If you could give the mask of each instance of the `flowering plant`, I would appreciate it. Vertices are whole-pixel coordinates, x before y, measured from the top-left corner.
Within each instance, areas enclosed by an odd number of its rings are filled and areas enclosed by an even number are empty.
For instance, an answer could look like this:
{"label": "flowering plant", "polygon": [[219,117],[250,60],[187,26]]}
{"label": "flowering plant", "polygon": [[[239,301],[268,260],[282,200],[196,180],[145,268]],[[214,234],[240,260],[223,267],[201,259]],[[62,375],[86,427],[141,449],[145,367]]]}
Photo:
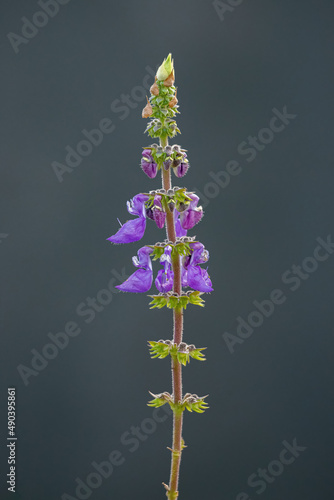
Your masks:
{"label": "flowering plant", "polygon": [[[191,393],[182,394],[182,368],[193,358],[201,361],[205,359],[202,351],[206,348],[196,348],[193,344],[189,345],[183,342],[183,310],[190,304],[204,306],[202,295],[213,291],[212,285],[207,269],[200,266],[208,261],[209,255],[203,244],[187,234],[203,217],[203,209],[198,205],[199,199],[194,192],[188,192],[186,188],[171,185],[171,172],[179,179],[186,174],[190,166],[186,151],[178,145],[169,145],[168,138],[174,138],[180,131],[175,120],[178,109],[177,89],[174,85],[175,77],[173,60],[170,53],[157,71],[155,81],[150,89],[151,96],[142,112],[142,118],[150,118],[146,131],[150,137],[159,139],[159,143],[144,147],[141,160],[141,169],[151,179],[155,178],[160,170],[162,179],[162,188],[135,195],[127,204],[127,210],[134,218],[124,223],[117,232],[107,239],[116,244],[138,242],[144,235],[147,219],[151,220],[161,229],[166,227],[167,238],[163,241],[141,247],[133,258],[133,264],[137,269],[126,281],[117,287],[123,292],[146,293],[151,289],[153,280],[153,270],[152,261],[159,260],[161,266],[154,280],[158,293],[149,296],[151,308],[167,307],[173,310],[173,322],[174,328],[172,340],[149,341],[150,353],[153,358],[171,357],[172,371],[172,393],[151,394],[154,398],[147,404],[155,408],[168,403],[173,411],[173,442],[171,450],[171,469],[169,485],[163,483],[169,500],[175,500],[178,496],[179,472],[182,452],[185,446],[182,436],[183,414],[184,409],[201,413],[208,407],[204,398]],[[190,288],[186,292],[182,288]]]}

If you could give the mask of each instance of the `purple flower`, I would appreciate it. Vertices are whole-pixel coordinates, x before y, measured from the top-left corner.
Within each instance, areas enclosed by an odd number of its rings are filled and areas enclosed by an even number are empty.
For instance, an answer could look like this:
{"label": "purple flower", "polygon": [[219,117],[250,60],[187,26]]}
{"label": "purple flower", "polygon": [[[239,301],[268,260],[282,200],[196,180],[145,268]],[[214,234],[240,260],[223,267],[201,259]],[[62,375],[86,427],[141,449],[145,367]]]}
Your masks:
{"label": "purple flower", "polygon": [[138,194],[129,202],[127,202],[127,209],[130,214],[138,216],[138,219],[131,220],[122,225],[118,232],[107,239],[113,243],[127,243],[134,242],[140,240],[143,236],[145,231],[146,225],[146,214],[145,203],[148,199],[148,196],[143,194]]}
{"label": "purple flower", "polygon": [[141,167],[144,172],[147,176],[151,178],[155,178],[157,174],[157,162],[156,164],[151,153],[151,150],[147,149],[145,149],[142,154],[141,165]]}
{"label": "purple flower", "polygon": [[157,276],[155,280],[155,284],[159,292],[166,293],[172,290],[173,286],[174,274],[171,268],[172,261],[171,260],[171,253],[172,247],[168,246],[164,248],[164,252],[160,258],[160,263],[164,265],[164,269],[159,270]]}
{"label": "purple flower", "polygon": [[189,163],[182,162],[175,168],[174,169],[174,174],[179,178],[183,177],[187,172],[190,166]]}
{"label": "purple flower", "polygon": [[153,204],[150,208],[146,210],[146,215],[153,220],[154,220],[159,228],[163,228],[165,223],[166,218],[166,214],[163,210],[163,208],[161,202],[161,196],[157,194],[154,198]]}
{"label": "purple flower", "polygon": [[190,166],[186,158],[187,158],[187,154],[185,153],[181,153],[181,154],[178,158],[174,160],[173,166],[174,174],[179,178],[183,177],[187,172]]}
{"label": "purple flower", "polygon": [[180,214],[175,208],[174,210],[174,214],[175,225],[176,237],[182,237],[187,235],[187,230],[182,227],[181,223],[179,218]]}
{"label": "purple flower", "polygon": [[132,274],[125,282],[115,287],[124,292],[139,293],[143,293],[148,292],[152,285],[153,276],[152,265],[150,255],[152,252],[152,248],[145,246],[140,248],[137,253],[138,257],[134,256],[132,259],[134,266],[140,268]]}
{"label": "purple flower", "polygon": [[122,225],[118,232],[107,239],[113,243],[128,243],[138,241],[143,237],[146,227],[146,217],[153,219],[159,228],[164,227],[166,216],[161,203],[161,196],[155,196],[153,204],[150,208],[146,208],[146,203],[150,197],[144,194],[138,194],[129,202],[127,202],[127,209],[130,214],[139,216],[138,219],[131,220]]}
{"label": "purple flower", "polygon": [[169,156],[163,163],[164,169],[167,170],[170,168],[173,162],[173,161]]}
{"label": "purple flower", "polygon": [[191,200],[188,206],[185,210],[180,213],[180,219],[181,225],[184,229],[188,230],[192,228],[200,221],[203,216],[203,211],[202,207],[197,207],[199,199],[198,195],[192,194],[188,194]]}
{"label": "purple flower", "polygon": [[190,247],[193,251],[191,256],[186,256],[183,261],[182,278],[182,286],[187,286],[195,290],[208,293],[213,291],[212,283],[206,269],[201,269],[200,264],[207,262],[209,258],[209,252],[205,250],[204,245],[198,242],[193,242],[195,243],[190,243]]}

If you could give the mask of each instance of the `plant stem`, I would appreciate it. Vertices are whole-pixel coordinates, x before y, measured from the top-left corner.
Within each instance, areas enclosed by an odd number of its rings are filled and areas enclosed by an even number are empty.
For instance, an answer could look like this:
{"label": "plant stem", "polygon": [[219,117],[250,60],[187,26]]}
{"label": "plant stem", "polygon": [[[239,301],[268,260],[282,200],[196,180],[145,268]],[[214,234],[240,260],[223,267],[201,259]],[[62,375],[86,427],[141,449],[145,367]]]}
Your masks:
{"label": "plant stem", "polygon": [[[169,500],[175,500],[178,496],[178,491],[179,473],[182,449],[182,437],[183,415],[183,411],[174,411],[173,418],[173,438],[170,479],[169,488],[167,492],[167,496]],[[182,401],[182,365],[178,362],[177,358],[173,355],[171,363],[174,404]],[[174,328],[173,343],[178,344],[182,341],[183,329],[183,307],[173,309],[173,322]],[[181,267],[180,256],[177,255],[172,257],[172,265],[174,276],[173,291],[180,294],[182,290],[181,275]],[[175,225],[173,212],[167,209],[166,224],[167,238],[175,244],[176,238]],[[171,188],[171,173],[169,168],[166,172],[162,166],[162,186],[166,191]],[[160,145],[165,148],[168,144],[168,138],[160,138]]]}

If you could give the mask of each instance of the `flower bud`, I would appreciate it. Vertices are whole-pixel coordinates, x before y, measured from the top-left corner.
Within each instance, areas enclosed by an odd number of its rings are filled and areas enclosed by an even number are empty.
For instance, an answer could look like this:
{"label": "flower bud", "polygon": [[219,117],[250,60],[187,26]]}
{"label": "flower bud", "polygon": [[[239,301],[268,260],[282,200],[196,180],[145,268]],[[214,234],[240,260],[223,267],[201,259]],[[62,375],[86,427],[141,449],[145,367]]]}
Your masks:
{"label": "flower bud", "polygon": [[151,105],[147,97],[147,104],[143,110],[142,111],[142,116],[143,118],[147,118],[151,116],[153,112],[152,106]]}
{"label": "flower bud", "polygon": [[181,352],[187,352],[187,344],[183,342],[181,342],[178,347],[178,351]]}
{"label": "flower bud", "polygon": [[166,214],[163,210],[163,208],[161,202],[161,196],[156,196],[154,200],[154,203],[152,207],[152,211],[153,219],[157,225],[160,229],[164,227],[165,222],[166,218]]}
{"label": "flower bud", "polygon": [[164,86],[169,87],[173,86],[175,79],[174,70],[173,70],[164,81]]}
{"label": "flower bud", "polygon": [[164,169],[167,170],[169,169],[173,162],[174,161],[170,158],[167,158],[163,163]]}
{"label": "flower bud", "polygon": [[174,169],[174,174],[179,178],[183,177],[187,172],[189,168],[189,163],[186,163],[182,162],[175,168]]}
{"label": "flower bud", "polygon": [[169,107],[172,108],[178,103],[178,100],[176,96],[172,96],[174,97],[169,101]]}
{"label": "flower bud", "polygon": [[203,216],[203,212],[202,207],[197,207],[199,208],[185,210],[181,215],[181,224],[183,228],[187,230],[191,229],[201,220]]}
{"label": "flower bud", "polygon": [[172,108],[178,103],[177,94],[177,88],[175,94],[169,102],[169,107]]}
{"label": "flower bud", "polygon": [[159,207],[154,206],[152,210],[153,212],[153,218],[157,225],[160,229],[164,227],[165,222],[166,218],[166,213]]}
{"label": "flower bud", "polygon": [[187,209],[187,205],[185,203],[181,202],[177,205],[177,209],[179,213],[181,213]]}
{"label": "flower bud", "polygon": [[155,81],[153,85],[150,88],[150,93],[153,95],[158,96],[159,94],[159,88]]}
{"label": "flower bud", "polygon": [[153,213],[153,211],[151,207],[150,208],[146,208],[146,215],[149,219],[154,220]]}
{"label": "flower bud", "polygon": [[150,178],[155,178],[157,174],[157,163],[155,163],[150,150],[146,149],[145,149],[142,154],[143,156],[141,160],[141,167],[145,174]]}
{"label": "flower bud", "polygon": [[161,81],[163,81],[167,79],[173,70],[173,62],[171,52],[163,62],[157,71],[156,78]]}

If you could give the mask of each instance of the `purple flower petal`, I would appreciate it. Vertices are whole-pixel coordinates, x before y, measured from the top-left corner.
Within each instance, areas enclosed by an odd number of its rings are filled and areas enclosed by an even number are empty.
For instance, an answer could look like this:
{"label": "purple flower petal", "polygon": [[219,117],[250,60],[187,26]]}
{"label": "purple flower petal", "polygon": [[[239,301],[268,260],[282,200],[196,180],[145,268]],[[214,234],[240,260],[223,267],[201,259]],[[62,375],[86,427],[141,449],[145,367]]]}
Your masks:
{"label": "purple flower petal", "polygon": [[164,227],[166,218],[166,213],[160,209],[155,207],[154,209],[153,207],[153,217],[155,222],[160,229]]}
{"label": "purple flower petal", "polygon": [[152,160],[154,159],[151,160],[145,157],[144,156],[141,160],[141,167],[145,174],[150,178],[155,178],[157,174],[157,164]]}
{"label": "purple flower petal", "polygon": [[128,212],[132,215],[142,216],[145,217],[145,203],[148,199],[148,196],[144,194],[141,193],[135,196],[131,200],[127,202],[127,208]]}
{"label": "purple flower petal", "polygon": [[213,291],[211,280],[206,270],[201,268],[199,264],[207,262],[209,258],[209,252],[205,248],[203,244],[199,242],[194,242],[189,244],[192,251],[191,255],[185,256],[182,261],[182,286],[188,286],[195,290],[207,293]]}
{"label": "purple flower petal", "polygon": [[167,270],[167,274],[163,269],[159,270],[157,276],[155,280],[155,284],[158,291],[162,293],[166,293],[172,290],[173,286],[174,274],[171,270]]}
{"label": "purple flower petal", "polygon": [[160,263],[164,266],[164,270],[159,270],[155,281],[155,284],[159,292],[165,293],[172,290],[173,286],[174,274],[172,270],[172,265],[171,254],[172,248],[169,244],[169,246],[165,247],[164,252],[160,258]]}
{"label": "purple flower petal", "polygon": [[106,239],[116,244],[127,243],[138,241],[143,237],[145,231],[146,225],[146,221],[145,217],[140,217],[133,220],[128,221],[120,228],[116,234]]}
{"label": "purple flower petal", "polygon": [[182,162],[175,168],[174,169],[174,174],[179,178],[183,177],[187,172],[189,168],[189,163],[186,163]]}
{"label": "purple flower petal", "polygon": [[171,255],[172,247],[169,245],[165,247],[164,252],[160,258],[160,263],[164,265],[164,270],[167,274],[167,272],[171,267],[172,262],[171,257]]}
{"label": "purple flower petal", "polygon": [[173,162],[174,161],[170,158],[167,158],[163,163],[164,169],[167,170],[169,169]]}
{"label": "purple flower petal", "polygon": [[152,151],[153,150],[148,149],[144,149],[142,153],[142,156],[148,158],[149,160],[153,160]]}
{"label": "purple flower petal", "polygon": [[153,277],[153,273],[151,269],[139,269],[129,277],[123,284],[117,286],[115,287],[124,292],[139,293],[144,293],[150,290],[152,283]]}
{"label": "purple flower petal", "polygon": [[174,213],[175,221],[175,225],[176,237],[182,237],[187,235],[187,230],[182,227],[179,218],[180,214],[175,208]]}
{"label": "purple flower petal", "polygon": [[204,263],[208,261],[209,259],[209,253],[205,248],[203,244],[199,242],[193,242],[195,243],[190,243],[190,247],[193,251],[189,262],[191,265],[195,265]]}
{"label": "purple flower petal", "polygon": [[203,215],[203,210],[198,208],[196,209],[191,209],[189,208],[180,214],[180,222],[183,228],[187,230],[191,229],[202,219]]}
{"label": "purple flower petal", "polygon": [[187,271],[187,285],[193,289],[202,292],[208,293],[213,291],[212,283],[208,274],[206,270],[201,268],[199,265],[195,266],[189,265]]}
{"label": "purple flower petal", "polygon": [[137,267],[141,267],[131,275],[125,282],[115,287],[124,292],[139,293],[145,293],[151,288],[153,279],[152,262],[151,264],[150,254],[152,253],[152,249],[148,246],[144,246],[138,250],[137,254],[138,256],[133,257],[133,264]]}
{"label": "purple flower petal", "polygon": [[203,216],[203,212],[202,208],[197,206],[199,199],[198,195],[192,194],[188,195],[191,199],[191,200],[188,206],[185,210],[181,212],[180,217],[181,224],[183,228],[188,230],[192,228],[196,224],[200,221]]}
{"label": "purple flower petal", "polygon": [[138,257],[136,256],[132,258],[132,260],[133,264],[137,267],[141,267],[145,269],[148,269],[152,270],[152,263],[150,257],[152,250],[149,246],[144,246],[139,249],[137,253]]}
{"label": "purple flower petal", "polygon": [[163,228],[165,223],[166,215],[166,214],[163,210],[161,202],[161,197],[162,196],[159,195],[155,196],[153,205],[152,209],[152,213],[153,219],[156,223],[159,228]]}

